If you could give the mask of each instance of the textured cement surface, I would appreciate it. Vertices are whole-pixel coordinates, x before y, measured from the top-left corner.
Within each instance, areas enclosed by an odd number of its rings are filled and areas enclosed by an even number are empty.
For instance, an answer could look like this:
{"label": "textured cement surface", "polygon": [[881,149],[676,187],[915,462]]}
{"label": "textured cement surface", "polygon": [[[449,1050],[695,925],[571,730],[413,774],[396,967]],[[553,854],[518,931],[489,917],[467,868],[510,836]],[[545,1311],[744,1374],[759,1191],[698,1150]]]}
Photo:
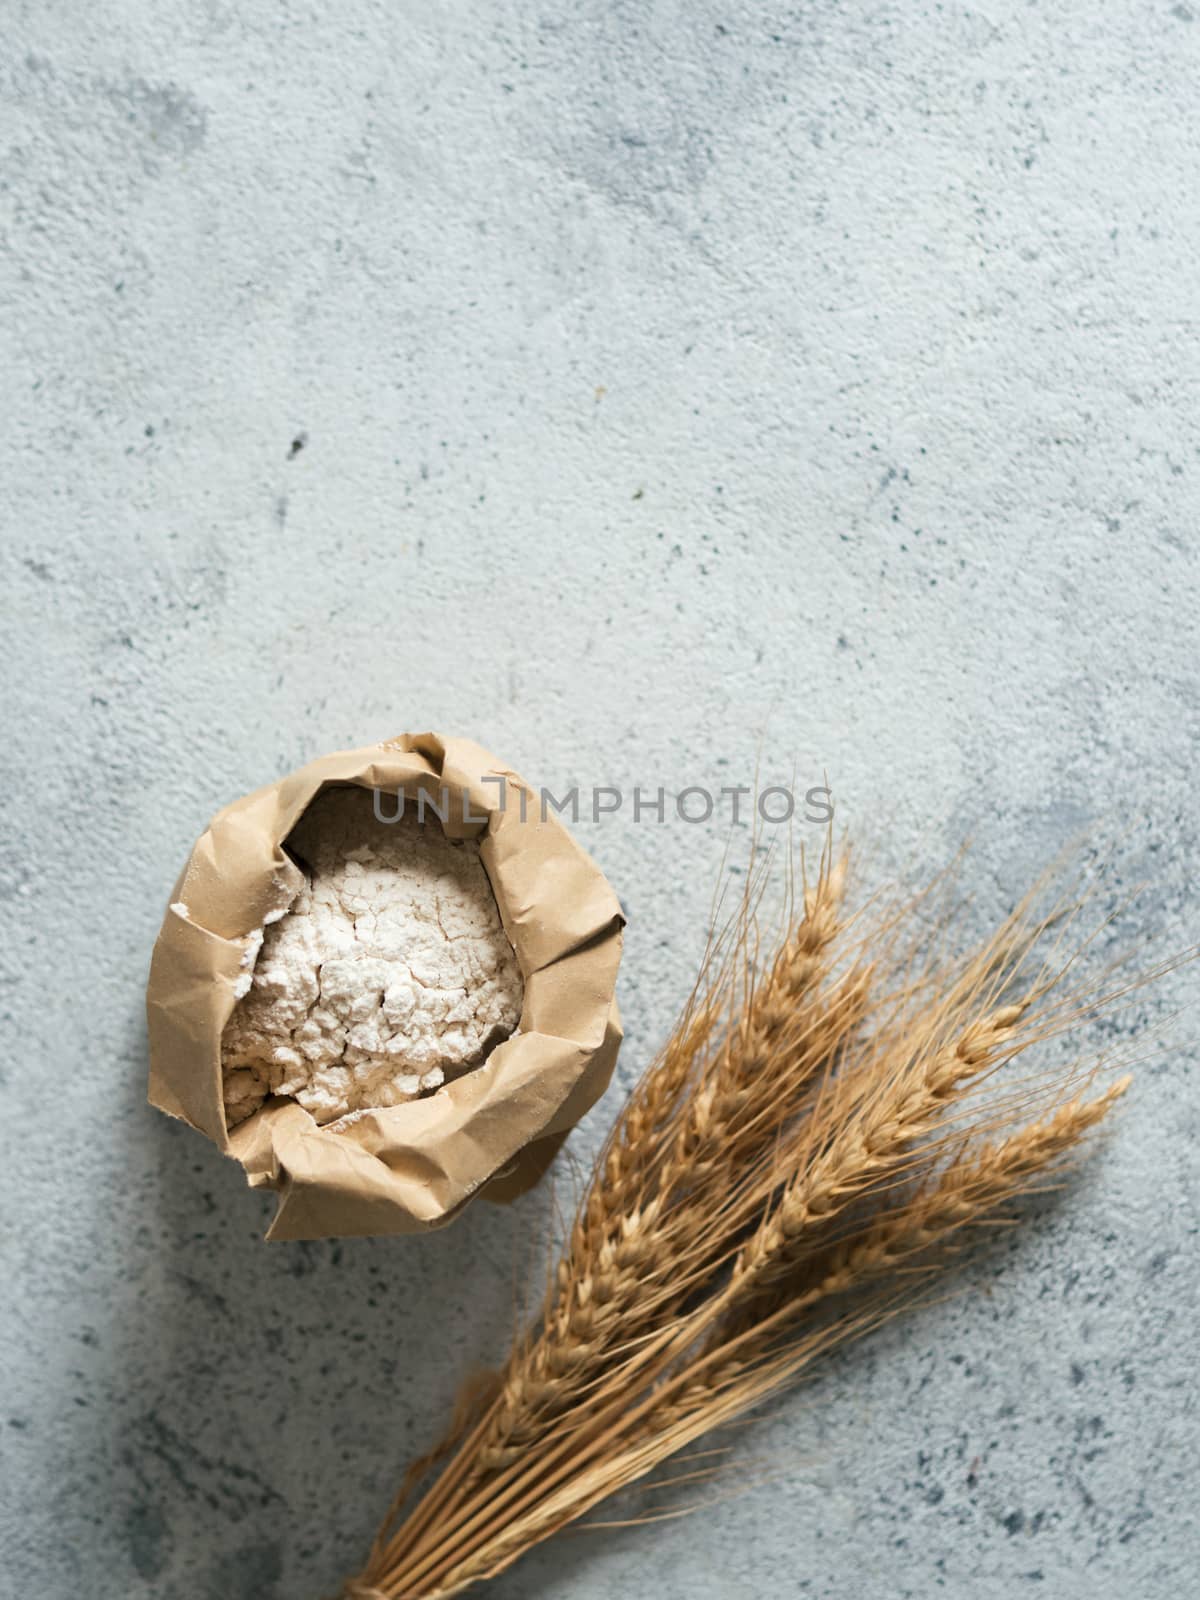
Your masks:
{"label": "textured cement surface", "polygon": [[[972,834],[968,874],[982,922],[1081,828],[1116,838],[1113,890],[1149,881],[1121,937],[1150,960],[1195,937],[1200,275],[1200,11],[1164,0],[887,3],[280,3],[5,2],[0,121],[4,713],[2,1512],[0,1594],[24,1600],[317,1600],[360,1552],[406,1455],[431,1440],[461,1372],[498,1354],[552,1213],[548,1191],[425,1240],[264,1247],[267,1206],[202,1139],[145,1108],[142,982],[165,895],[192,839],[219,804],[320,751],[428,725],[472,733],[547,783],[668,785],[833,779],[842,823],[871,836],[878,870],[938,865]],[[767,1480],[687,1521],[563,1541],[496,1586],[500,1600],[720,1597],[1179,1597],[1196,1581],[1196,1060],[1187,1016],[1142,1074],[1117,1136],[1071,1190],[966,1276],[966,1291],[856,1350],[738,1444],[744,1475]],[[620,818],[579,827],[628,904],[625,1083],[652,1052],[689,985],[729,828]],[[1195,995],[1185,972],[1136,1009],[1132,1022],[1155,1021]],[[586,1157],[606,1121],[599,1110],[572,1143]]]}

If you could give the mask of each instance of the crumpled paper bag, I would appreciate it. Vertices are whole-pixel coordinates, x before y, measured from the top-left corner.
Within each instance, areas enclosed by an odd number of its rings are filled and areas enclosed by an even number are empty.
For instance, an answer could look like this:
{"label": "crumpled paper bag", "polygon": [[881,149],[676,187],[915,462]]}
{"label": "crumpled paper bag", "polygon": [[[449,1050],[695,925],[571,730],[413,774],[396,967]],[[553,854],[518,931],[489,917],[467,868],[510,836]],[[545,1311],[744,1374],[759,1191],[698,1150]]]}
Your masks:
{"label": "crumpled paper bag", "polygon": [[[149,1099],[165,1113],[184,1119],[242,1164],[251,1185],[276,1190],[280,1198],[268,1239],[297,1239],[418,1232],[447,1223],[478,1193],[506,1203],[540,1179],[568,1131],[597,1100],[611,1079],[622,1032],[614,994],[624,921],[617,897],[596,865],[517,774],[473,742],[426,732],[322,758],[222,809],[198,841],[175,888],[154,949],[147,992],[150,1056]],[[480,839],[480,854],[524,979],[524,998],[519,1030],[492,1051],[485,1063],[419,1101],[355,1114],[340,1124],[319,1125],[293,1100],[274,1098],[232,1132],[225,1126],[220,1040],[245,977],[253,933],[290,904],[304,880],[283,845],[302,813],[323,788],[348,783],[404,795],[408,806],[423,789],[433,806],[450,811],[442,826],[448,837]]]}

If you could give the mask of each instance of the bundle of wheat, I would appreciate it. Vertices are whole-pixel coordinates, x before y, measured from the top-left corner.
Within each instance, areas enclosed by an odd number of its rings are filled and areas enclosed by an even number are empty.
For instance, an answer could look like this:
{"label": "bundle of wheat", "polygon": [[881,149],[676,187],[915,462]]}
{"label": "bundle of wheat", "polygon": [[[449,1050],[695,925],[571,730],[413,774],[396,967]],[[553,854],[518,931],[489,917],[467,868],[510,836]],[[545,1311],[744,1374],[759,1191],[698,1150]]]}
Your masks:
{"label": "bundle of wheat", "polygon": [[[870,1330],[914,1299],[952,1254],[1017,1198],[1056,1180],[1065,1157],[1105,1116],[1129,1084],[1103,1059],[1043,1068],[1012,1083],[996,1074],[1022,1052],[1119,1003],[1132,986],[1075,983],[1077,903],[1031,893],[984,943],[956,957],[947,887],[910,901],[845,912],[846,861],[826,854],[771,956],[763,960],[759,927],[764,874],[755,875],[723,937],[712,943],[694,992],[660,1055],[631,1095],[600,1154],[533,1329],[517,1340],[501,1373],[465,1389],[451,1431],[438,1449],[411,1468],[360,1574],[343,1585],[344,1600],[394,1600],[453,1595],[498,1573],[530,1548],[696,1440],[793,1382],[823,1353]],[[444,1461],[442,1472],[405,1516],[416,1485]]]}

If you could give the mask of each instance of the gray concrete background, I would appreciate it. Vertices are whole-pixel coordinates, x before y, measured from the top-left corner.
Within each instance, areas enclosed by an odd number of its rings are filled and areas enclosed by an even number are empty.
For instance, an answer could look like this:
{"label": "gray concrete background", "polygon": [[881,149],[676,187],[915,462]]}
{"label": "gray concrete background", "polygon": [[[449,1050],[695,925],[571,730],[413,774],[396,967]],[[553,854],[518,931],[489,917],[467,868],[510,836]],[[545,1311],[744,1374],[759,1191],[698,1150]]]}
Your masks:
{"label": "gray concrete background", "polygon": [[[1200,12],[1165,0],[961,4],[523,3],[5,3],[0,125],[4,689],[4,1244],[2,1593],[26,1600],[315,1600],[359,1554],[407,1454],[431,1440],[462,1372],[499,1354],[553,1214],[549,1190],[425,1240],[264,1247],[268,1207],[203,1140],[144,1107],[143,976],[166,893],[192,839],[219,804],[318,752],[426,725],[473,733],[539,781],[658,786],[831,774],[844,824],[872,840],[877,871],[940,865],[967,836],[980,925],[1080,828],[1116,840],[1112,890],[1150,885],[1119,937],[1148,961],[1194,939],[1200,203]],[[1142,1073],[1118,1133],[1078,1183],[965,1277],[966,1292],[887,1331],[744,1436],[718,1503],[690,1521],[561,1541],[495,1587],[501,1600],[795,1596],[1178,1597],[1196,1583],[1196,1060],[1187,1017]],[[628,904],[625,1085],[661,1040],[692,976],[727,830],[619,819],[579,828]],[[1159,1020],[1195,991],[1182,973],[1137,1007],[1134,1023]],[[571,1146],[584,1159],[607,1121],[600,1109]]]}

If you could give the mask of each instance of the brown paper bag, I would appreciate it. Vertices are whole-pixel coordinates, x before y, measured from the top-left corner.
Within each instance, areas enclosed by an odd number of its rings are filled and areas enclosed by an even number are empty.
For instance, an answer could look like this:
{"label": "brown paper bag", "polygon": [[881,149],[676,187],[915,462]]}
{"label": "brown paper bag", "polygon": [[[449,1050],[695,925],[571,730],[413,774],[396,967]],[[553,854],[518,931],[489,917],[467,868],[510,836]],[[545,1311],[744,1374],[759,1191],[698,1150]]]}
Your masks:
{"label": "brown paper bag", "polygon": [[[617,897],[595,864],[515,773],[473,742],[431,734],[411,735],[320,759],[222,809],[196,844],[175,889],[154,950],[147,993],[151,1103],[203,1132],[242,1165],[252,1186],[277,1190],[281,1200],[267,1238],[290,1239],[417,1232],[445,1224],[478,1192],[505,1203],[539,1180],[568,1131],[602,1094],[611,1078],[622,1033],[614,994],[624,923]],[[290,904],[304,879],[282,846],[306,807],[324,787],[351,784],[406,796],[406,804],[424,790],[451,838],[480,838],[480,854],[525,982],[520,1030],[493,1050],[486,1062],[422,1100],[355,1114],[341,1124],[320,1125],[296,1102],[275,1097],[231,1133],[225,1124],[220,1040],[237,998],[255,931]]]}

